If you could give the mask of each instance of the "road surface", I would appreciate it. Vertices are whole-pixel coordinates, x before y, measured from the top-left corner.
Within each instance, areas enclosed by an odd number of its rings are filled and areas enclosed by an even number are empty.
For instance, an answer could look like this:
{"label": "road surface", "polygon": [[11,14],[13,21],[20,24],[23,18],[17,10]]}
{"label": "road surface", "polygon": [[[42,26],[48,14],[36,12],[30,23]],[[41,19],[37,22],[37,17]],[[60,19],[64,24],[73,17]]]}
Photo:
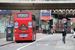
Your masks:
{"label": "road surface", "polygon": [[37,34],[36,41],[34,42],[25,42],[15,43],[17,42],[13,43],[3,46],[0,47],[0,50],[75,50],[75,39],[74,38],[70,38],[71,34],[67,34],[66,39],[66,43],[65,45],[62,41],[62,35],[60,34],[52,34],[54,35],[50,34],[49,35],[47,34],[43,34],[39,33],[41,34]]}

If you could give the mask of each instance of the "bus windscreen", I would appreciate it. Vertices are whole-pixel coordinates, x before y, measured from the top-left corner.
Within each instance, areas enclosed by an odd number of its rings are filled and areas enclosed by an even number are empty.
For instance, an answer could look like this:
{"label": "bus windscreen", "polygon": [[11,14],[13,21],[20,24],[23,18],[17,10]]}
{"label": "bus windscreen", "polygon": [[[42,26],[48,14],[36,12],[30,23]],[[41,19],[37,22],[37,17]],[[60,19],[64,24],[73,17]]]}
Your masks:
{"label": "bus windscreen", "polygon": [[20,13],[22,14],[17,14],[17,17],[29,17],[29,14],[27,13]]}

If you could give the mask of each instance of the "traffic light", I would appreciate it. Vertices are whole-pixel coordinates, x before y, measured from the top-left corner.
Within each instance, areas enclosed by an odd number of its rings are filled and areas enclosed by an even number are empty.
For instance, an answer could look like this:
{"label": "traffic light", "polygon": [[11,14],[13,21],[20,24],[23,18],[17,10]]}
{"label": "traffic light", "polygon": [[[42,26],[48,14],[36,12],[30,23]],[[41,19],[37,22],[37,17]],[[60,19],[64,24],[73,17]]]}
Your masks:
{"label": "traffic light", "polygon": [[48,25],[49,23],[49,28],[53,28],[53,19],[52,19],[50,21],[49,19]]}

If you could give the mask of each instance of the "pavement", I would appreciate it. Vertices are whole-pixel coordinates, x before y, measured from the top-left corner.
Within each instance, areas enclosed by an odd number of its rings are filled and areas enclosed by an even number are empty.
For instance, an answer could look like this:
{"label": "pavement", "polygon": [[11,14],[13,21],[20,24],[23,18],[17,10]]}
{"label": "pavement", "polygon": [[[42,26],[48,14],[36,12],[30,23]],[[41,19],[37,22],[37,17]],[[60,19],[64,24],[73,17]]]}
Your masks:
{"label": "pavement", "polygon": [[[62,39],[57,42],[56,47],[55,45],[56,50],[75,50],[75,38],[73,37],[70,38],[70,36],[73,34],[67,34],[66,38],[66,42],[65,45],[62,41]],[[61,36],[60,38],[62,38]]]}
{"label": "pavement", "polygon": [[[17,43],[12,43],[8,45],[3,46],[5,47],[0,47],[0,50],[7,50],[5,49],[10,50],[75,50],[75,38],[71,37],[71,38],[69,37],[73,34],[67,34],[66,37],[66,41],[65,45],[62,41],[62,34],[57,34],[59,33],[55,34],[55,32],[52,36],[52,34],[47,35],[49,34],[46,34],[38,33],[36,39],[36,41],[35,42],[31,42]],[[3,42],[4,43],[10,43],[6,41],[0,40],[1,41],[2,41],[1,43],[0,41],[0,44]]]}
{"label": "pavement", "polygon": [[0,41],[0,46],[3,46],[8,44],[13,43],[15,42],[13,38],[13,41],[6,41],[6,38],[1,38]]}

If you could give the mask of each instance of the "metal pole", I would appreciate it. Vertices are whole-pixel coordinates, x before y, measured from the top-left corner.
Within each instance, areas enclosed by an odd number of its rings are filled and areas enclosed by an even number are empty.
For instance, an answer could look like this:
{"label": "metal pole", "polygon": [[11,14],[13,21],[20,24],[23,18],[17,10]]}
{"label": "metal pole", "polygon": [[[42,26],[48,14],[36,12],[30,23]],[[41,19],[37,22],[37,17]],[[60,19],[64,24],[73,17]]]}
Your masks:
{"label": "metal pole", "polygon": [[39,31],[40,29],[40,18],[39,20]]}
{"label": "metal pole", "polygon": [[41,21],[41,11],[40,9],[40,13],[39,22],[39,30],[41,34],[41,24],[42,26]]}
{"label": "metal pole", "polygon": [[20,11],[21,13],[21,10]]}
{"label": "metal pole", "polygon": [[59,13],[58,15],[58,33],[59,31]]}
{"label": "metal pole", "polygon": [[41,16],[40,14],[39,23],[39,30],[41,34]]}
{"label": "metal pole", "polygon": [[11,12],[10,14],[9,20],[9,24],[10,26],[11,18]]}

